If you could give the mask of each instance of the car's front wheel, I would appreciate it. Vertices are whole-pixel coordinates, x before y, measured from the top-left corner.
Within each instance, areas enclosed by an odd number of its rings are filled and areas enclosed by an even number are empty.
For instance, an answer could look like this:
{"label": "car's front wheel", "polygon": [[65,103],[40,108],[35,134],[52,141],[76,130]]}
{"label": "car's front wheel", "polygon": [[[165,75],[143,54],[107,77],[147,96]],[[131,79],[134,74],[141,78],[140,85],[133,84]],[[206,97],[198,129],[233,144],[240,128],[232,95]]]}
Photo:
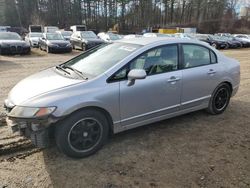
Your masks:
{"label": "car's front wheel", "polygon": [[59,123],[56,128],[56,143],[60,151],[70,157],[80,158],[89,156],[89,155],[93,154],[99,150],[104,144],[108,137],[109,128],[108,121],[104,114],[96,110],[83,110],[72,114],[72,115],[67,118],[62,121],[64,122]]}
{"label": "car's front wheel", "polygon": [[211,100],[210,98],[209,106],[207,110],[210,114],[219,114],[223,113],[226,109],[230,101],[231,95],[231,90],[230,86],[226,83],[222,83],[217,87],[212,95]]}

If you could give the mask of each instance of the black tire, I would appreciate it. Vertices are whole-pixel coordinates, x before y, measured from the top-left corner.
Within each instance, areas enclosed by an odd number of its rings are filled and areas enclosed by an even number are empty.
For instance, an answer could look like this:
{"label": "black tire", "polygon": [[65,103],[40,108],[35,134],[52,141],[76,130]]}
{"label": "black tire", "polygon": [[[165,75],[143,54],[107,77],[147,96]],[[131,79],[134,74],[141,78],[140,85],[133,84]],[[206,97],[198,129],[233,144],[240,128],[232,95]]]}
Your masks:
{"label": "black tire", "polygon": [[86,44],[83,43],[82,46],[82,51],[84,51],[85,53],[86,49]]}
{"label": "black tire", "polygon": [[52,51],[50,49],[48,45],[46,48],[46,52],[49,53]]}
{"label": "black tire", "polygon": [[[74,113],[60,123],[56,126],[56,130],[55,137],[57,146],[61,152],[70,157],[77,158],[81,158],[86,157],[93,154],[99,150],[103,146],[106,141],[108,137],[109,130],[109,126],[108,121],[104,114],[96,110],[83,110]],[[88,148],[83,149],[84,147]],[[90,148],[87,147],[89,145]]]}
{"label": "black tire", "polygon": [[1,46],[0,47],[0,55],[2,55]]}
{"label": "black tire", "polygon": [[217,87],[213,93],[209,103],[209,107],[207,108],[207,112],[211,114],[215,115],[223,113],[226,109],[230,101],[231,95],[231,89],[229,85],[225,83],[222,83]]}

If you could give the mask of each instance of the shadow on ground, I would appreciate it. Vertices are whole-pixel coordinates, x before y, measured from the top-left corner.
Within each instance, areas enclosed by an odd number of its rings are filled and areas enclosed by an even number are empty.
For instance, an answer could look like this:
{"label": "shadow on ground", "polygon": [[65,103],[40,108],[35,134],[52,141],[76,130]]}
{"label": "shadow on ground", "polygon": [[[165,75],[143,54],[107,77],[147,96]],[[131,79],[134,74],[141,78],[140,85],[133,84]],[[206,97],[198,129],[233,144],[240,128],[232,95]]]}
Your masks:
{"label": "shadow on ground", "polygon": [[250,115],[250,104],[239,100],[233,100],[228,109],[224,114],[217,116],[212,116],[203,111],[196,112],[156,123],[141,127],[112,136],[109,141],[99,152],[94,155],[84,159],[71,159],[59,153],[55,147],[43,151],[46,168],[51,180],[51,184],[55,187],[163,187],[246,187],[250,186],[250,175],[249,177],[250,165],[249,159],[250,153],[250,135],[249,131]]}

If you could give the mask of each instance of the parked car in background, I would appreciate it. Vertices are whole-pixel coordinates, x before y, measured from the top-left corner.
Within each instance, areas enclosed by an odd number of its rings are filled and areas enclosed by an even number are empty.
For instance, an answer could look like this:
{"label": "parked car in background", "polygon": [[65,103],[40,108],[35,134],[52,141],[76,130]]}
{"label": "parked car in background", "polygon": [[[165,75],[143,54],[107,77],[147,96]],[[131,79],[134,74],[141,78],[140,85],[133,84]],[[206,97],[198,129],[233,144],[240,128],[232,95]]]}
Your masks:
{"label": "parked car in background", "polygon": [[144,32],[143,37],[168,37],[170,36],[166,34],[156,33],[145,33]]}
{"label": "parked car in background", "polygon": [[44,33],[53,33],[59,30],[59,28],[55,26],[45,26],[44,29]]}
{"label": "parked car in background", "polygon": [[7,32],[10,27],[11,26],[0,26],[0,32]]}
{"label": "parked car in background", "polygon": [[39,47],[38,43],[39,45],[39,40],[43,35],[42,33],[36,32],[30,32],[32,33],[28,33],[25,37],[25,41],[30,44],[31,48],[32,47],[38,48]]}
{"label": "parked car in background", "polygon": [[207,43],[213,47],[217,49],[225,49],[229,47],[229,45],[227,41],[213,35],[203,34],[196,34],[195,37],[199,40]]}
{"label": "parked car in background", "polygon": [[173,117],[199,110],[205,109],[211,114],[222,114],[226,109],[232,96],[236,95],[240,82],[240,65],[238,61],[227,57],[207,44],[196,40],[160,38],[137,38],[106,44],[88,51],[62,64],[37,73],[19,82],[10,92],[5,102],[5,107],[7,111],[7,122],[14,132],[18,130],[31,140],[38,147],[45,147],[49,145],[51,137],[55,137],[55,141],[60,151],[69,156],[79,158],[88,156],[99,150],[108,138],[109,133],[116,133]]}
{"label": "parked car in background", "polygon": [[69,28],[73,31],[71,32],[83,31],[87,31],[87,29],[86,25],[74,25]]}
{"label": "parked car in background", "polygon": [[70,42],[65,40],[61,34],[54,32],[56,33],[43,33],[43,35],[39,40],[39,48],[42,50],[44,50],[48,53],[53,52],[71,52],[72,50],[72,46]]}
{"label": "parked car in background", "polygon": [[197,39],[190,34],[188,33],[175,33],[175,35],[174,33],[175,37],[179,38],[188,39]]}
{"label": "parked car in background", "polygon": [[73,49],[82,49],[80,50],[85,51],[94,47],[95,47],[104,43],[104,41],[98,38],[96,34],[92,31],[78,31],[73,33],[70,39],[70,41],[73,47]]}
{"label": "parked car in background", "polygon": [[30,24],[29,29],[30,34],[31,32],[42,33],[43,32],[43,28],[42,25],[31,25]]}
{"label": "parked car in background", "polygon": [[237,36],[233,36],[234,40],[236,40],[242,43],[243,47],[250,47],[250,38],[246,38],[241,36],[242,35],[235,35]]}
{"label": "parked car in background", "polygon": [[135,34],[130,34],[126,35],[122,38],[127,39],[139,38],[143,37],[143,35]]}
{"label": "parked car in background", "polygon": [[221,36],[215,35],[216,36],[220,39],[226,41],[228,44],[230,49],[231,48],[242,48],[243,47],[242,43],[236,40],[232,39],[232,37]]}
{"label": "parked car in background", "polygon": [[106,32],[102,32],[97,35],[100,39],[101,39],[106,42],[110,42],[122,39],[122,37],[120,35],[109,32],[104,33]]}
{"label": "parked car in background", "polygon": [[246,34],[235,34],[232,36],[239,38],[243,38],[250,39],[250,36]]}
{"label": "parked car in background", "polygon": [[70,41],[70,38],[73,33],[72,31],[55,31],[60,34],[64,37],[65,40]]}
{"label": "parked car in background", "polygon": [[30,53],[30,47],[29,43],[26,42],[22,40],[21,36],[14,32],[0,32],[0,53],[1,55],[6,54],[26,54]]}

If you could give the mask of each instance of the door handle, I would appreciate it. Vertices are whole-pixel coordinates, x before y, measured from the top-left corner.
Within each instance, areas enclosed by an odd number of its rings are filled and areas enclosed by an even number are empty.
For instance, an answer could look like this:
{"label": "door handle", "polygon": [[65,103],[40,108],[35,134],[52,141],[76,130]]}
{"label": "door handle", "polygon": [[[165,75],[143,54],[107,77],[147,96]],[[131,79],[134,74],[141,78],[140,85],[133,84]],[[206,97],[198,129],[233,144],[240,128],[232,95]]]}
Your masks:
{"label": "door handle", "polygon": [[170,83],[173,83],[179,81],[180,79],[180,78],[174,76],[170,77],[171,78],[167,81]]}
{"label": "door handle", "polygon": [[212,69],[211,68],[208,72],[209,75],[212,75],[216,73],[216,71]]}

